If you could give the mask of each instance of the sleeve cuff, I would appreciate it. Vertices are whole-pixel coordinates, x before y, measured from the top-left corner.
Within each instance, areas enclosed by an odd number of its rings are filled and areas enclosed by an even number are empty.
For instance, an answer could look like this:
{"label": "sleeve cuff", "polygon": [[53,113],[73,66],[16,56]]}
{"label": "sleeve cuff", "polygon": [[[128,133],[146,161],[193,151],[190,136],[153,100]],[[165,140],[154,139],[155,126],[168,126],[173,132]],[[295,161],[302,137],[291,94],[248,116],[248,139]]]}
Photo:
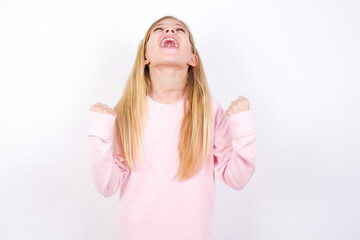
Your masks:
{"label": "sleeve cuff", "polygon": [[91,135],[96,136],[101,138],[105,141],[108,142],[113,138],[114,130],[114,125],[116,117],[116,116],[104,113],[89,111],[89,121],[88,128],[87,132],[89,137]]}
{"label": "sleeve cuff", "polygon": [[233,138],[237,138],[256,131],[255,130],[252,115],[250,110],[245,110],[247,111],[243,111],[227,116],[231,129],[232,135]]}

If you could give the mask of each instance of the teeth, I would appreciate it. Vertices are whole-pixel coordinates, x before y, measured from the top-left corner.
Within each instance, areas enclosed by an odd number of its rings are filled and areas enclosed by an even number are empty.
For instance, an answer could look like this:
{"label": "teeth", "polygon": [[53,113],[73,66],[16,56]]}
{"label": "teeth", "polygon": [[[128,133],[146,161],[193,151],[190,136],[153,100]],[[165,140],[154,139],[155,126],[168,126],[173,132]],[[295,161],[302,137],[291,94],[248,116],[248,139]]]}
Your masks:
{"label": "teeth", "polygon": [[175,43],[175,47],[178,48],[179,45],[177,43],[175,39],[171,38],[165,38],[161,43],[161,47],[163,47],[165,42],[168,40],[170,40],[174,42]]}

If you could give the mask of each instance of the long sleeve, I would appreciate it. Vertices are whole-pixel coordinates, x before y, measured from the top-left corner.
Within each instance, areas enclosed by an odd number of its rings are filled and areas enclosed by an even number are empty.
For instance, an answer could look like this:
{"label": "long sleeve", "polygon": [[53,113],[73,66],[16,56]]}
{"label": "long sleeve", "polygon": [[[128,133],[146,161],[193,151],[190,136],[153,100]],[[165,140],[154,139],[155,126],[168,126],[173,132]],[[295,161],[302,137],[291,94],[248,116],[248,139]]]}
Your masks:
{"label": "long sleeve", "polygon": [[[116,116],[108,114],[91,111],[89,113],[88,137],[90,145],[91,177],[98,192],[105,197],[110,197],[118,190],[127,178],[131,171],[124,160],[121,156],[116,156],[114,152],[114,132]],[[117,147],[117,153],[121,150]],[[118,158],[122,161],[120,164]]]}
{"label": "long sleeve", "polygon": [[251,113],[250,110],[244,111],[227,116],[219,104],[215,118],[214,143],[214,166],[215,176],[222,180],[227,185],[236,190],[242,190],[249,181],[254,173],[255,169],[256,152],[255,149],[255,131]]}

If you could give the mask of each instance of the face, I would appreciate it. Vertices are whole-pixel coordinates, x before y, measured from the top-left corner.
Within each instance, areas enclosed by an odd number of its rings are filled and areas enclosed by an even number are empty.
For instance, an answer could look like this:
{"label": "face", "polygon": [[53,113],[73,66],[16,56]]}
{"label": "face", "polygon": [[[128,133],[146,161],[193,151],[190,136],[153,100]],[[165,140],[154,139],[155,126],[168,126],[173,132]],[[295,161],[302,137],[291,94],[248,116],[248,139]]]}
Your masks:
{"label": "face", "polygon": [[[144,61],[144,65],[149,64],[149,68],[150,67],[158,65],[189,66],[196,66],[197,62],[197,56],[191,52],[191,44],[189,38],[189,34],[183,24],[174,19],[168,18],[163,20],[157,24],[151,29],[151,33],[147,45],[145,55],[146,60]],[[170,38],[167,41],[166,38]]]}

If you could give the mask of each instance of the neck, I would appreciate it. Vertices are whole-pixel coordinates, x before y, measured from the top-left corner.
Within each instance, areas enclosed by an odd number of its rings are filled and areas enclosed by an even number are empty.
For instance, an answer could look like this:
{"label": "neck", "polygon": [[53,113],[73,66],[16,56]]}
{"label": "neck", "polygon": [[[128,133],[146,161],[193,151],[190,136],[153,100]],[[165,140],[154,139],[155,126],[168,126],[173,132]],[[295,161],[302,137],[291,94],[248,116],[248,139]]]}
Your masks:
{"label": "neck", "polygon": [[149,94],[151,98],[161,103],[170,104],[176,102],[181,99],[185,92],[185,87],[187,79],[187,72],[188,66],[181,68],[177,68],[166,66],[160,66],[162,67],[150,68],[151,90]]}

